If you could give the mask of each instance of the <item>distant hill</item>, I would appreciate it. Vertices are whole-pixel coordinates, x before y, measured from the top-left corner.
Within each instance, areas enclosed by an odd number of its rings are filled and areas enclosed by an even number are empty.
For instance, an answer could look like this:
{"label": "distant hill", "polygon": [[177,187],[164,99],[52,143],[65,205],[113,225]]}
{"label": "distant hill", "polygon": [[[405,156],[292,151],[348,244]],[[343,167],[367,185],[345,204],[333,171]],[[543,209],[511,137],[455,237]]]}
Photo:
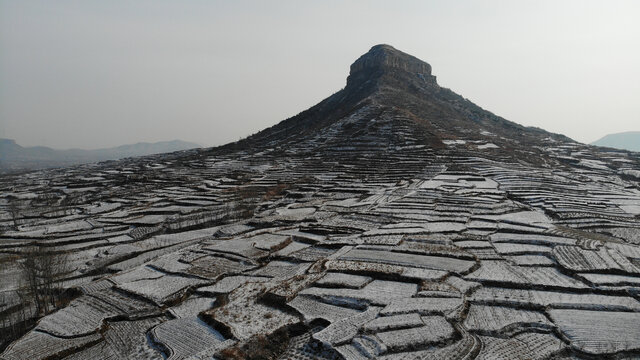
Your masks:
{"label": "distant hill", "polygon": [[59,150],[41,146],[31,147],[22,147],[13,140],[9,139],[0,139],[0,172],[8,172],[67,166],[109,160],[114,160],[129,157],[141,156],[162,153],[198,148],[202,146],[194,143],[178,140],[149,143],[142,142],[134,144],[123,145],[116,147],[92,150],[75,149]]}
{"label": "distant hill", "polygon": [[612,134],[607,135],[591,144],[592,145],[602,146],[633,151],[640,151],[640,131],[632,131],[628,132],[624,132]]}

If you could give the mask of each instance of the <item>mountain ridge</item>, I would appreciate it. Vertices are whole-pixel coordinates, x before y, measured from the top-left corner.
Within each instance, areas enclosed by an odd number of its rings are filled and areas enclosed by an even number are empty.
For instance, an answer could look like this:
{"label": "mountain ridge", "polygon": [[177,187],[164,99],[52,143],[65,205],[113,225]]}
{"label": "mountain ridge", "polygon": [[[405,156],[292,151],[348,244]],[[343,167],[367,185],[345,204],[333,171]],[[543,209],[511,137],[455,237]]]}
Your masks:
{"label": "mountain ridge", "polygon": [[21,171],[80,164],[108,160],[115,160],[123,158],[184,150],[202,147],[198,144],[179,140],[163,141],[154,143],[140,142],[133,144],[127,144],[114,147],[88,150],[75,148],[59,150],[43,146],[23,147],[11,139],[0,139],[0,172]]}
{"label": "mountain ridge", "polygon": [[640,151],[640,131],[627,131],[629,132],[624,132],[609,134],[591,143],[591,145],[601,146],[625,150],[634,151]]}

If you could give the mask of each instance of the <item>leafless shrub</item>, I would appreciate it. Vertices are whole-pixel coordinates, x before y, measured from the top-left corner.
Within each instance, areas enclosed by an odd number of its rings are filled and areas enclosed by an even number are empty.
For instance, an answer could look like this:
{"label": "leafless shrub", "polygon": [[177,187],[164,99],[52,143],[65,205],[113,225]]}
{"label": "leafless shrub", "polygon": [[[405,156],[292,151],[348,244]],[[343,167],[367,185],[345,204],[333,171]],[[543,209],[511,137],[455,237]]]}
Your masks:
{"label": "leafless shrub", "polygon": [[260,360],[275,359],[279,357],[285,350],[290,340],[289,334],[287,329],[278,329],[274,333],[267,335],[260,334],[253,337],[244,343],[239,345],[222,350],[219,355],[226,359]]}

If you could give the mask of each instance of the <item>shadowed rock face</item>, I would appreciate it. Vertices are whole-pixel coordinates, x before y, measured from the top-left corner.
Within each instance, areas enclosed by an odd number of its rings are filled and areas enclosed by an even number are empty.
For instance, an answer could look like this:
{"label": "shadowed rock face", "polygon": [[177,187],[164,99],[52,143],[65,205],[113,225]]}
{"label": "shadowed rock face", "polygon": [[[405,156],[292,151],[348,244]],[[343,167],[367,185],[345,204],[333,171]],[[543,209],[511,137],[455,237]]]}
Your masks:
{"label": "shadowed rock face", "polygon": [[397,50],[391,46],[382,44],[374,46],[370,50],[355,61],[350,68],[350,76],[366,69],[377,68],[397,68],[412,73],[427,75],[431,75],[431,66],[427,63],[407,54]]}
{"label": "shadowed rock face", "polygon": [[431,76],[431,66],[427,63],[407,54],[397,50],[389,45],[375,45],[370,51],[363,55],[352,64],[350,68],[350,73],[347,82],[347,87],[352,86],[356,86],[358,82],[366,81],[382,73],[400,71],[408,74],[405,75],[417,77],[434,86],[437,86],[434,76]]}
{"label": "shadowed rock face", "polygon": [[[355,62],[345,88],[313,107],[243,141],[217,148],[150,156],[0,178],[0,359],[365,359],[544,359],[639,358],[640,346],[640,153],[587,146],[543,130],[526,128],[489,113],[435,82],[426,63],[381,44]],[[39,260],[43,255],[57,290],[43,294],[69,304],[37,321],[20,273]],[[19,330],[25,322],[36,327],[23,334]]]}

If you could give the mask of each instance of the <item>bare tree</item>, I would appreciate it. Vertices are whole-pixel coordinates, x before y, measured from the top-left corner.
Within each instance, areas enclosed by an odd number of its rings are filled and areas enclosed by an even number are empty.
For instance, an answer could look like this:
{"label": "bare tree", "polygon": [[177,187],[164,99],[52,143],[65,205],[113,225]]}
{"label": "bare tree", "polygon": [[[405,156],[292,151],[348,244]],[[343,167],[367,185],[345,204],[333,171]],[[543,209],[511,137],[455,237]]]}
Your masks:
{"label": "bare tree", "polygon": [[25,277],[26,288],[35,305],[38,314],[46,314],[55,309],[58,305],[60,291],[59,290],[56,283],[61,280],[64,275],[68,270],[68,256],[64,253],[56,253],[46,250],[42,245],[32,245],[24,251],[22,265]]}
{"label": "bare tree", "polygon": [[[8,259],[0,259],[0,281],[5,280],[12,281],[5,276],[15,276],[16,286],[13,293],[0,293],[0,351],[13,340],[21,336],[33,327],[38,318],[51,312],[63,305],[63,292],[60,283],[70,269],[69,264],[69,256],[66,252],[55,251],[51,248],[42,244],[33,243],[29,246],[25,247],[19,256]],[[22,218],[25,205],[18,197],[10,196],[7,208],[13,223],[13,227],[17,230]],[[2,267],[9,264],[9,260],[13,264],[19,264],[19,271]],[[53,209],[48,202],[42,207],[44,212]]]}
{"label": "bare tree", "polygon": [[16,197],[12,196],[7,196],[8,202],[8,210],[11,216],[11,217],[13,224],[14,230],[17,230],[18,226],[18,220],[20,217],[20,207],[18,203],[18,199]]}
{"label": "bare tree", "polygon": [[[10,320],[8,314],[8,309],[10,300],[5,292],[0,292],[0,330],[3,330],[11,325]],[[2,285],[1,279],[5,277],[6,261],[0,258],[0,276],[3,276],[0,279],[0,285]],[[1,346],[1,341],[0,344]]]}
{"label": "bare tree", "polygon": [[0,293],[0,351],[13,340],[23,335],[33,324],[35,320],[34,306],[32,303],[28,290],[21,273],[8,273],[8,261],[0,261],[0,272],[3,277],[8,276],[19,277],[16,279],[9,279],[9,281],[16,280],[20,285],[18,288]]}

